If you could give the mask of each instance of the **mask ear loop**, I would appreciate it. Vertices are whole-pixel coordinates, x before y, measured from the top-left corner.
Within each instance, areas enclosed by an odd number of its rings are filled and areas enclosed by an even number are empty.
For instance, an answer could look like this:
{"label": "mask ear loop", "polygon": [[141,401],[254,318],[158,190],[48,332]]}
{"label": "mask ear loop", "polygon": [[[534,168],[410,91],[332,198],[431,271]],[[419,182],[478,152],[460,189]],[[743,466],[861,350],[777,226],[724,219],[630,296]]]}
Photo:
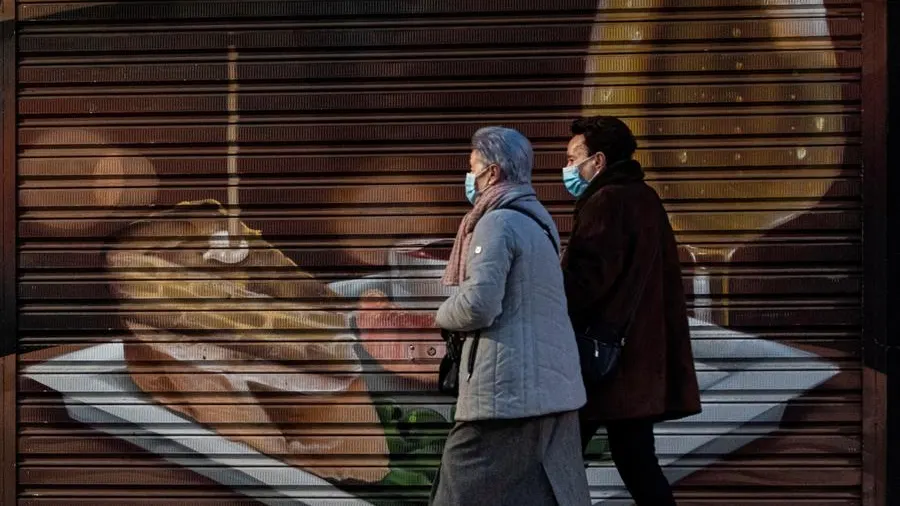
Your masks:
{"label": "mask ear loop", "polygon": [[[598,156],[602,153],[598,151],[598,152],[593,155],[588,156],[585,160],[578,164],[579,172],[581,167],[590,160],[594,160],[596,163]],[[590,179],[583,178],[589,183],[601,173],[605,168],[605,166],[600,166],[593,175]]]}
{"label": "mask ear loop", "polygon": [[[490,171],[490,168],[497,165],[492,163],[492,164],[487,165],[482,171],[474,176],[475,181],[486,173]],[[478,191],[483,191],[490,187],[491,186],[490,184],[486,186],[486,187]]]}

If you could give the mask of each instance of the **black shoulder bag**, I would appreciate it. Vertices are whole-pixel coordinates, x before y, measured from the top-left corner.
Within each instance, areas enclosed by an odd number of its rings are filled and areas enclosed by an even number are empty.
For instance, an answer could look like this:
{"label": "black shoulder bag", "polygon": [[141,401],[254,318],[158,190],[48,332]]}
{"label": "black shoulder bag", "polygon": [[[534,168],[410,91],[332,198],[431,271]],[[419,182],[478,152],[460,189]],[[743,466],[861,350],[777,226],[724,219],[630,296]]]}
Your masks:
{"label": "black shoulder bag", "polygon": [[[466,338],[472,338],[473,340],[468,362],[469,377],[471,375],[475,365],[475,358],[481,331],[468,333],[452,331],[441,329],[441,336],[446,344],[447,351],[440,364],[438,378],[438,388],[440,393],[457,396],[459,389],[459,375],[463,344]],[[515,206],[506,206],[501,209],[508,209],[518,212],[527,216],[537,223],[545,232],[553,245],[555,251],[559,256],[559,247],[554,239],[549,228],[533,214],[529,211]]]}
{"label": "black shoulder bag", "polygon": [[441,336],[446,344],[447,351],[441,362],[439,367],[438,388],[441,393],[454,396],[458,395],[459,387],[459,379],[460,365],[462,358],[462,349],[464,341],[467,337],[471,337],[473,340],[472,350],[469,356],[468,367],[470,376],[475,364],[475,358],[478,340],[480,336],[480,332],[469,333],[452,331],[441,329]]}
{"label": "black shoulder bag", "polygon": [[[649,271],[644,276],[630,308],[625,329],[620,331],[607,322],[598,321],[582,331],[576,330],[576,336],[581,366],[583,380],[588,393],[603,385],[615,372],[618,366],[625,342],[634,321],[637,309],[642,298],[650,275]],[[655,260],[659,249],[658,245],[654,250],[651,266]]]}

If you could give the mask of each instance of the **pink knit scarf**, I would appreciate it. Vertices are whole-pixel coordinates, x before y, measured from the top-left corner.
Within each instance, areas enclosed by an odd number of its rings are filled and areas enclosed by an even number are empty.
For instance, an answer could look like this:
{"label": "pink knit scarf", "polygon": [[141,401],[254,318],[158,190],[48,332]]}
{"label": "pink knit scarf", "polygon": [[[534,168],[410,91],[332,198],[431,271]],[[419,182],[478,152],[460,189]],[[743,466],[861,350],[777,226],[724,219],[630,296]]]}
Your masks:
{"label": "pink knit scarf", "polygon": [[445,286],[457,286],[466,278],[466,266],[468,253],[475,228],[479,220],[488,212],[497,208],[502,202],[508,193],[521,185],[509,183],[499,183],[484,190],[477,199],[474,206],[464,217],[457,232],[456,237],[442,281]]}

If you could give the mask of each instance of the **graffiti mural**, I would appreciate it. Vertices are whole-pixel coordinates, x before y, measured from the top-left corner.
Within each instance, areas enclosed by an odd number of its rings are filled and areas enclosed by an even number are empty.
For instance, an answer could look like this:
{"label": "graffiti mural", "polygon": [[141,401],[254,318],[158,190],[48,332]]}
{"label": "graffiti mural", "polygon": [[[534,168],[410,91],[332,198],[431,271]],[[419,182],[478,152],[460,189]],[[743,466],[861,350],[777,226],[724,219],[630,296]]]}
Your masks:
{"label": "graffiti mural", "polygon": [[[43,486],[95,488],[120,482],[95,469],[97,455],[122,467],[154,457],[182,473],[134,477],[141,487],[222,487],[264,504],[423,505],[453,416],[453,400],[436,394],[436,367],[444,351],[431,314],[448,292],[439,282],[457,223],[465,209],[461,183],[469,135],[484,123],[514,125],[536,142],[535,187],[566,233],[572,206],[559,179],[568,121],[580,114],[616,114],[625,118],[641,142],[640,161],[667,204],[681,245],[704,413],[657,429],[657,444],[668,474],[688,496],[713,482],[753,484],[753,474],[725,479],[715,467],[752,447],[763,457],[791,446],[777,431],[810,423],[859,423],[837,407],[858,384],[853,367],[858,310],[858,156],[851,138],[858,132],[856,53],[845,49],[859,33],[858,9],[826,9],[824,2],[744,2],[698,16],[699,0],[680,10],[664,1],[564,1],[569,17],[540,21],[554,2],[525,2],[521,13],[451,12],[478,21],[465,33],[452,20],[426,30],[364,27],[334,16],[348,27],[223,28],[221,19],[192,35],[183,23],[175,35],[152,28],[142,37],[59,28],[59,23],[132,23],[144,12],[114,5],[71,10],[36,2],[21,5],[20,73],[20,257],[23,495],[38,498]],[[624,493],[600,435],[592,442],[587,472],[595,503],[619,504]],[[800,457],[854,454],[855,437],[829,433],[807,446],[800,430],[794,450]],[[853,479],[805,465],[780,485],[854,486]],[[287,16],[276,1],[268,8],[226,11],[222,19]],[[374,13],[391,20],[437,8],[396,1],[397,12]],[[175,23],[203,13],[173,9],[160,2],[156,14]],[[392,61],[369,61],[345,52],[357,45]],[[324,67],[308,51],[334,51]],[[551,55],[538,57],[530,45],[541,43]],[[217,504],[247,504],[217,495]],[[702,49],[716,39],[719,50]]]}

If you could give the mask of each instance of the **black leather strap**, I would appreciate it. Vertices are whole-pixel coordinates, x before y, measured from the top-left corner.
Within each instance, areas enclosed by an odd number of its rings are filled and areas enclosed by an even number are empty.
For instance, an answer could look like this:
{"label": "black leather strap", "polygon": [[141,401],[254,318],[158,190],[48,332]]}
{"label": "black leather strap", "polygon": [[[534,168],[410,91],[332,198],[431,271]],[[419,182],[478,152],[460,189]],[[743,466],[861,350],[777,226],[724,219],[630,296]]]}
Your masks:
{"label": "black leather strap", "polygon": [[481,331],[474,331],[474,335],[471,336],[472,342],[468,363],[468,368],[467,381],[470,380],[474,370],[476,359],[476,355],[480,338],[481,336]]}

